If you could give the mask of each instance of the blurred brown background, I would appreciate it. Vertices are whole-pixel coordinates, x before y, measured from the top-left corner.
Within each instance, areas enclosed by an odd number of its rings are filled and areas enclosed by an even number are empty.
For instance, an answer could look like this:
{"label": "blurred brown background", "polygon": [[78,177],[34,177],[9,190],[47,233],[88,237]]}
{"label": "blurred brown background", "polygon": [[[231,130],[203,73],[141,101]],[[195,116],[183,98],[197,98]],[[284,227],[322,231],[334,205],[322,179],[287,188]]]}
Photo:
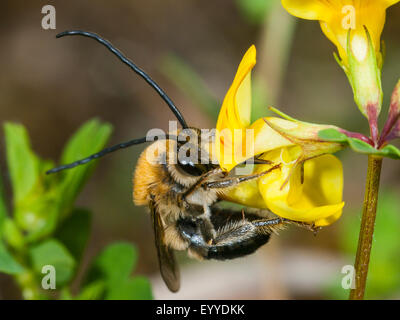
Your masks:
{"label": "blurred brown background", "polygon": [[[56,33],[69,29],[81,29],[96,32],[109,40],[146,71],[164,88],[179,107],[190,124],[197,127],[214,127],[217,119],[212,119],[161,72],[164,57],[173,52],[193,68],[204,81],[211,94],[221,102],[232,80],[241,57],[251,44],[256,44],[259,56],[266,55],[265,32],[272,36],[280,32],[279,18],[275,24],[254,23],[243,14],[236,1],[228,0],[211,1],[197,0],[125,0],[35,1],[7,0],[2,2],[0,13],[0,122],[11,121],[23,123],[28,129],[34,150],[43,157],[56,160],[69,136],[86,120],[97,117],[114,125],[114,132],[110,144],[142,136],[151,128],[168,128],[168,121],[174,118],[153,90],[104,48],[92,40],[78,37],[55,39]],[[132,177],[134,166],[143,146],[116,153],[102,160],[78,201],[80,205],[91,208],[94,213],[93,232],[86,253],[87,259],[113,240],[127,240],[136,244],[140,255],[137,273],[152,277],[155,298],[321,298],[319,277],[325,278],[341,272],[342,258],[337,254],[342,220],[323,230],[315,238],[310,232],[292,227],[281,233],[278,240],[251,257],[232,262],[217,263],[188,261],[183,257],[182,292],[178,295],[169,295],[160,281],[149,217],[144,208],[135,207],[132,202]],[[334,124],[352,130],[366,133],[367,125],[353,102],[351,89],[343,72],[333,59],[334,46],[324,37],[317,23],[302,20],[293,25],[294,38],[289,48],[287,65],[282,76],[282,86],[274,105],[294,117],[310,122]],[[390,9],[383,37],[387,46],[387,54],[383,74],[386,110],[391,90],[400,76],[400,5]],[[345,179],[344,197],[347,203],[344,214],[357,213],[362,200],[367,158],[344,151],[338,155],[344,161]],[[400,168],[395,161],[385,160],[382,185],[398,192],[400,184]],[[57,11],[57,30],[43,30],[41,26],[41,7],[47,4],[53,4]],[[14,296],[12,281],[1,277],[0,284],[1,297]],[[0,164],[6,182],[7,176],[4,155],[4,138],[0,132]]]}

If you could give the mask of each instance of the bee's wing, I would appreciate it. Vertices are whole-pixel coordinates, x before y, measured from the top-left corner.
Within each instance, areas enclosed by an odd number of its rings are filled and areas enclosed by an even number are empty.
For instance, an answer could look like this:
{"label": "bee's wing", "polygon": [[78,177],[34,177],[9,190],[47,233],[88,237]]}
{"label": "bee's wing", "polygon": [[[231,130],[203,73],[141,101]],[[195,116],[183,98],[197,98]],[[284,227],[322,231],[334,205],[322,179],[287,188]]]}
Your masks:
{"label": "bee's wing", "polygon": [[163,279],[170,291],[175,292],[179,291],[180,285],[180,277],[179,268],[176,262],[173,250],[165,245],[164,236],[164,229],[160,215],[155,206],[153,202],[150,205],[151,216],[154,230],[155,243],[157,251],[160,269],[161,274]]}

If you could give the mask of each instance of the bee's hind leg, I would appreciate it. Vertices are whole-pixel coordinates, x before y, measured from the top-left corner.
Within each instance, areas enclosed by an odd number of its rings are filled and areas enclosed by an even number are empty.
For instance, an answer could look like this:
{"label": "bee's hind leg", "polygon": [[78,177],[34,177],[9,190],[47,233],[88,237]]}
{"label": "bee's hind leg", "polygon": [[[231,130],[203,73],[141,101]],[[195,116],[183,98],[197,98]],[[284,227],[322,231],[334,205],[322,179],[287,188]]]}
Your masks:
{"label": "bee's hind leg", "polygon": [[321,227],[317,226],[313,223],[309,223],[298,221],[291,220],[287,219],[284,220],[288,223],[293,224],[301,228],[305,229],[314,233],[314,235],[318,235],[316,234],[323,228]]}

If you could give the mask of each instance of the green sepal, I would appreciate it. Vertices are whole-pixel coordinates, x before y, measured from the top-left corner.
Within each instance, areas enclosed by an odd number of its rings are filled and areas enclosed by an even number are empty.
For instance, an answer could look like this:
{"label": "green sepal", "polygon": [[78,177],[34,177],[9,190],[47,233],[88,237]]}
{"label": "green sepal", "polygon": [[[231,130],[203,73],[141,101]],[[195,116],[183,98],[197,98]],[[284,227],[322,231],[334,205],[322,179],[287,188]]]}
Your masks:
{"label": "green sepal", "polygon": [[387,145],[381,149],[377,149],[372,146],[366,142],[356,138],[349,137],[335,129],[329,128],[330,129],[321,130],[318,134],[320,138],[326,141],[336,142],[348,145],[354,151],[359,153],[384,157],[395,159],[400,159],[400,150],[393,145]]}

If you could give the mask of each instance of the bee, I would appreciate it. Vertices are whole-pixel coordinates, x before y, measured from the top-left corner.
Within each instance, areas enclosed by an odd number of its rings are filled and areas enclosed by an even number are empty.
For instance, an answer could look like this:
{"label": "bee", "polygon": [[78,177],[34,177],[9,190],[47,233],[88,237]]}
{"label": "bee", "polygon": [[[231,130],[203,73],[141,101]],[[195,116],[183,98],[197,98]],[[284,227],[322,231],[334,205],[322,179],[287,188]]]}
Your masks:
{"label": "bee", "polygon": [[[226,191],[239,185],[256,179],[274,170],[279,170],[280,165],[275,165],[260,159],[255,159],[254,164],[271,164],[269,169],[260,173],[244,175],[233,175],[225,173],[215,161],[211,161],[208,150],[212,140],[212,135],[205,136],[199,129],[188,126],[182,114],[165,92],[144,72],[110,43],[96,34],[89,32],[77,30],[61,32],[55,37],[78,35],[91,38],[102,44],[148,83],[160,96],[171,110],[183,128],[169,133],[162,139],[155,141],[150,137],[141,138],[118,144],[78,161],[49,170],[48,174],[82,165],[115,151],[135,145],[152,142],[142,153],[136,166],[133,179],[133,200],[136,205],[149,207],[161,275],[168,288],[174,293],[180,289],[180,275],[173,251],[187,250],[189,256],[199,259],[227,260],[245,256],[254,252],[269,241],[271,234],[284,226],[289,220],[274,216],[266,210],[248,209],[244,210],[223,208],[218,205],[219,202],[227,199]],[[189,158],[176,156],[184,151],[188,144],[187,139],[180,139],[181,133],[188,133],[197,138],[190,140],[190,147],[202,155],[202,161],[193,161]]]}

